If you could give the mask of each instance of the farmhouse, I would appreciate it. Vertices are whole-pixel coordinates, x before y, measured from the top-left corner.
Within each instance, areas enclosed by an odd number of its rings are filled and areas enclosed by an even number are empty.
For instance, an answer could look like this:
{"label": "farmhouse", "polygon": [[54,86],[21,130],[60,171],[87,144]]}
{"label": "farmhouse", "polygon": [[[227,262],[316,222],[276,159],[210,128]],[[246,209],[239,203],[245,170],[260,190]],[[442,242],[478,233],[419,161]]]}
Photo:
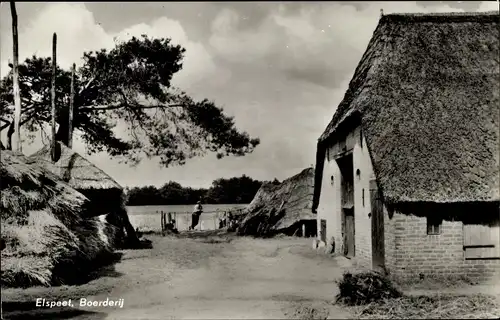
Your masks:
{"label": "farmhouse", "polygon": [[333,244],[336,252],[354,258],[363,266],[384,270],[400,278],[450,275],[470,277],[479,281],[500,275],[499,146],[500,117],[499,96],[499,12],[475,14],[398,14],[382,16],[344,96],[331,121],[318,141],[313,212],[317,212],[318,240]]}

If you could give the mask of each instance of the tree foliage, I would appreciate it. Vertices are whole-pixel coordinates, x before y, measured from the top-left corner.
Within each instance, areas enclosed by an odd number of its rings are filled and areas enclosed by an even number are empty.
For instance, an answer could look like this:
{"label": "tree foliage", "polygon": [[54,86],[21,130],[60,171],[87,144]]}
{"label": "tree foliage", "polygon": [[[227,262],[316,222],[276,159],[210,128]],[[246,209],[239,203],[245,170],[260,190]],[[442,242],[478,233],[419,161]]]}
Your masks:
{"label": "tree foliage", "polygon": [[[105,151],[111,156],[120,156],[135,164],[145,157],[158,157],[162,165],[184,164],[187,159],[214,151],[219,158],[228,155],[242,156],[252,152],[259,143],[259,139],[250,137],[247,133],[238,131],[233,118],[225,115],[223,109],[210,100],[195,101],[184,92],[171,85],[172,77],[182,69],[182,59],[186,49],[171,43],[169,38],[153,39],[144,36],[124,42],[117,43],[113,49],[87,52],[83,54],[83,65],[76,70],[73,127],[78,130],[90,153]],[[19,65],[20,87],[22,98],[22,128],[31,134],[43,131],[50,122],[50,100],[51,58],[33,57]],[[58,67],[56,80],[57,140],[68,144],[68,108],[70,93],[71,73]],[[11,129],[13,124],[12,71],[0,82],[0,130]],[[126,136],[117,135],[114,129],[117,124]]]}
{"label": "tree foliage", "polygon": [[[137,187],[131,188],[127,193],[128,201],[128,205],[170,205],[193,204],[201,199],[204,203],[217,204],[241,204],[250,203],[263,182],[251,178],[244,175],[240,177],[235,177],[228,179],[218,179],[214,180],[211,187],[207,189],[196,189],[188,187],[182,187],[179,183],[171,181],[166,183],[161,187],[157,188],[153,186]],[[277,182],[276,178],[273,183]]]}

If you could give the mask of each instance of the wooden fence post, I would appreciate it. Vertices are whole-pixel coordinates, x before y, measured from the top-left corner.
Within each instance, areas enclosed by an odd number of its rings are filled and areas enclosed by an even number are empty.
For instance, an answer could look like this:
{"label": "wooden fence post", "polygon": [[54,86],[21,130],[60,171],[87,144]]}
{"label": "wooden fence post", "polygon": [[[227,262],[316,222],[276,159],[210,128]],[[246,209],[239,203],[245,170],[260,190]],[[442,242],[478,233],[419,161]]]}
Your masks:
{"label": "wooden fence post", "polygon": [[54,163],[57,159],[56,158],[56,100],[56,76],[57,66],[56,59],[57,37],[56,33],[53,33],[52,50],[52,68],[51,91],[51,134],[51,159]]}
{"label": "wooden fence post", "polygon": [[165,228],[165,218],[164,213],[165,212],[161,211],[161,230],[163,237],[165,234],[164,235]]}
{"label": "wooden fence post", "polygon": [[71,150],[72,146],[73,134],[74,128],[73,130],[74,106],[74,100],[75,94],[74,89],[75,71],[76,67],[75,63],[73,63],[71,73],[71,80],[70,97],[68,121],[68,146]]}
{"label": "wooden fence post", "polygon": [[14,112],[14,130],[15,146],[10,150],[14,150],[18,152],[22,152],[21,143],[20,127],[21,115],[21,99],[19,83],[19,77],[18,60],[19,56],[18,41],[18,23],[16,6],[14,1],[10,1],[10,5],[12,21],[13,48],[13,84]]}

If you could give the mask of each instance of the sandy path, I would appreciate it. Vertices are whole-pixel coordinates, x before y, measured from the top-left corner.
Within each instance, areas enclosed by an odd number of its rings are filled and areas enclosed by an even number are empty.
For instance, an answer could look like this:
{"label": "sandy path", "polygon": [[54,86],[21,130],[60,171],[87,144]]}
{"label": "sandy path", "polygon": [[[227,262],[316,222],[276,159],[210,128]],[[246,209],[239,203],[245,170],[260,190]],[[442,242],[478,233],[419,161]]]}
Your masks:
{"label": "sandy path", "polygon": [[[310,239],[290,238],[262,240],[236,237],[231,243],[205,243],[195,239],[177,239],[154,237],[154,250],[127,251],[121,262],[116,265],[116,273],[121,276],[100,278],[87,285],[76,287],[41,289],[36,288],[10,293],[10,300],[18,301],[21,297],[27,298],[59,296],[70,297],[76,300],[81,297],[98,300],[124,298],[124,308],[102,307],[80,308],[81,313],[75,312],[70,316],[57,318],[86,319],[277,319],[301,317],[296,311],[312,305],[318,310],[323,310],[323,318],[328,314],[333,318],[347,318],[348,314],[330,304],[337,292],[337,288],[334,282],[341,275],[343,260],[326,257],[312,251]],[[11,313],[10,319],[28,319],[27,315],[46,313],[50,311],[37,309],[25,314]],[[52,316],[47,317],[55,319],[55,310],[50,310]],[[60,295],[65,289],[68,294]]]}
{"label": "sandy path", "polygon": [[113,293],[126,301],[126,308],[112,310],[106,319],[255,319],[284,318],[287,310],[293,309],[295,303],[322,302],[326,305],[336,294],[334,281],[342,272],[335,261],[324,259],[320,256],[304,257],[305,250],[312,251],[307,240],[272,240],[236,239],[232,244],[225,244],[219,255],[210,258],[207,264],[198,268],[178,272],[172,280],[145,287],[139,286],[127,292]]}

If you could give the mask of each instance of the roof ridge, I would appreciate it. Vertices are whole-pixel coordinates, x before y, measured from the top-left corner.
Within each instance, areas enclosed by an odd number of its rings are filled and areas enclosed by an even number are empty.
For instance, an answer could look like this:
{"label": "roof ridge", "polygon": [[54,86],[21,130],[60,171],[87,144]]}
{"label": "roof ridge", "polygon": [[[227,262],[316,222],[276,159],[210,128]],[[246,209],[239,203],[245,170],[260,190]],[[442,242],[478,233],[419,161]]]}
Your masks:
{"label": "roof ridge", "polygon": [[397,13],[385,14],[381,16],[380,21],[381,23],[386,22],[457,22],[498,22],[500,17],[500,11],[485,11],[483,12],[448,12],[426,13]]}

